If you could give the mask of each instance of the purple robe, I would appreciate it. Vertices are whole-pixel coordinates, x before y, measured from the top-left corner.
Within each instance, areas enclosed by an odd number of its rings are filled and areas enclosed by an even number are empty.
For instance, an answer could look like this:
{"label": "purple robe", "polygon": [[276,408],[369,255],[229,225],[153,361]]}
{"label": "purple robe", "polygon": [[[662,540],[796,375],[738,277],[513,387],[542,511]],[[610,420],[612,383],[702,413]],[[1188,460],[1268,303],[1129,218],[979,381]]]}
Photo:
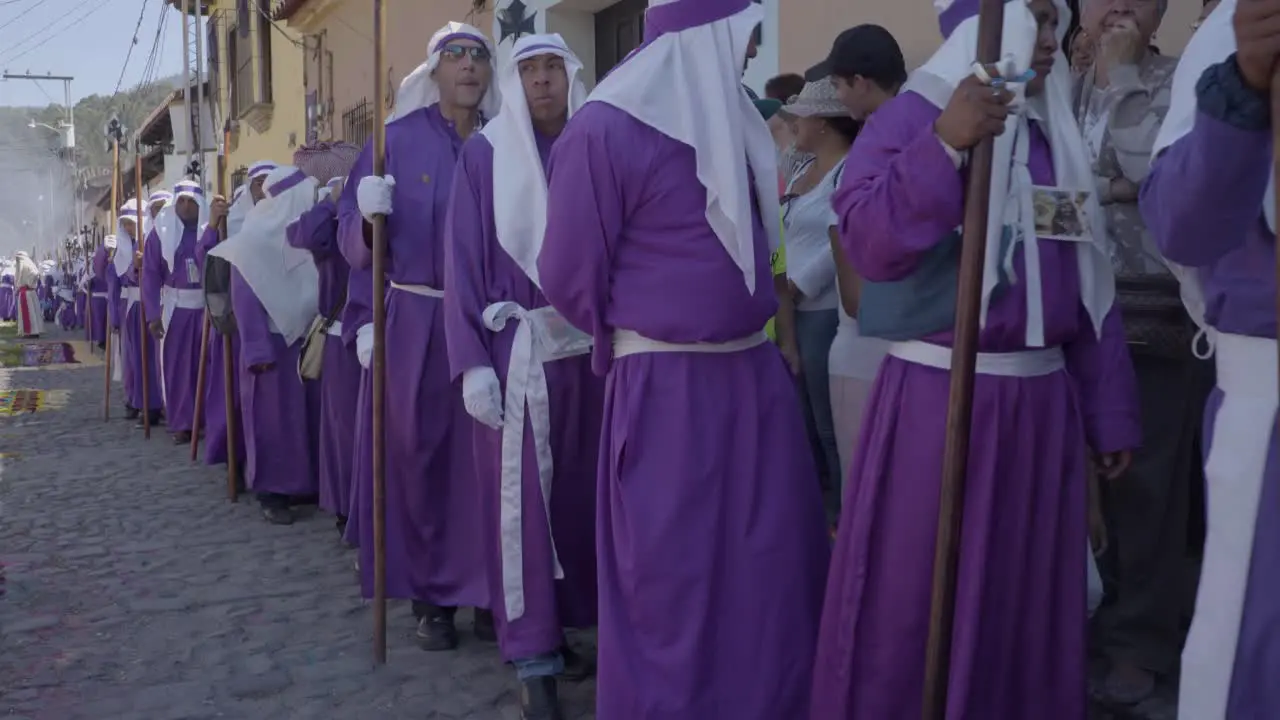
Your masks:
{"label": "purple robe", "polygon": [[[387,596],[413,599],[445,606],[489,607],[489,589],[484,573],[484,537],[478,521],[480,505],[474,474],[469,423],[458,386],[450,380],[441,300],[405,290],[386,288],[386,391],[385,399]],[[435,105],[409,114],[387,126],[386,173],[396,178],[393,213],[387,218],[387,278],[392,283],[444,290],[443,228],[454,167],[463,140]],[[339,242],[346,260],[356,269],[368,268],[372,256],[365,242],[365,224],[355,200],[359,180],[371,173],[371,144],[367,146],[352,171],[339,204]],[[372,595],[372,522],[361,525],[361,563],[365,595]],[[363,284],[364,297],[350,297],[368,307],[373,287]]]}
{"label": "purple robe", "polygon": [[[550,446],[553,462],[550,520],[543,499],[530,415],[525,416],[521,473],[521,529],[525,614],[510,622],[504,602],[500,523],[503,432],[472,421],[476,472],[482,496],[483,525],[488,536],[487,567],[498,639],[504,660],[517,660],[554,652],[563,644],[563,627],[587,627],[596,622],[596,585],[594,517],[596,468],[604,397],[604,380],[593,374],[589,354],[544,363],[550,408]],[[505,391],[512,345],[519,320],[513,318],[499,334],[485,328],[483,313],[492,303],[513,302],[528,311],[549,305],[543,294],[499,244],[494,225],[493,192],[493,147],[486,137],[478,135],[465,144],[455,175],[447,229],[445,323],[452,376],[458,381],[467,369],[491,366]],[[554,140],[535,133],[544,168]],[[552,536],[565,578],[554,579]]]}
{"label": "purple robe", "polygon": [[[296,369],[301,341],[287,346],[282,335],[272,331],[269,317],[255,294],[238,270],[233,268],[231,275],[231,297],[240,342],[239,367],[240,396],[246,457],[244,476],[247,487],[256,492],[301,497],[317,494],[316,451],[307,391]],[[262,371],[252,370],[257,366],[270,366]]]}
{"label": "purple robe", "polygon": [[112,328],[120,330],[120,353],[126,406],[132,409],[143,409],[142,352],[139,342],[140,335],[145,343],[146,363],[147,395],[145,407],[151,410],[159,410],[164,406],[160,384],[159,360],[154,339],[149,330],[143,332],[139,324],[143,306],[141,301],[129,301],[125,294],[131,293],[138,299],[137,269],[131,264],[123,276],[117,274],[113,264],[109,264],[108,283],[114,282],[113,298],[118,300],[110,305],[109,317]]}
{"label": "purple robe", "polygon": [[[357,366],[361,368],[351,431],[352,435],[350,481],[350,488],[346,513],[348,520],[343,539],[353,547],[366,544],[372,547],[372,436],[371,419],[372,373],[360,366],[357,354]],[[371,290],[372,274],[370,269],[349,269],[347,293],[348,298],[341,315],[344,343],[354,355],[357,347],[356,338],[360,327],[372,323],[372,311],[368,304],[372,296]],[[362,586],[372,591],[372,568],[366,570],[361,565]]]}
{"label": "purple robe", "polygon": [[[1038,240],[1041,259],[1046,347],[1063,346],[1067,370],[1036,377],[977,375],[958,577],[947,718],[1027,718],[1077,720],[1085,717],[1086,539],[1086,449],[1105,452],[1135,448],[1141,439],[1135,381],[1117,308],[1106,315],[1100,340],[1080,299],[1076,249],[1069,243]],[[890,356],[885,359],[871,395],[843,499],[843,509],[827,591],[815,669],[812,718],[914,718],[920,715],[950,373]],[[887,104],[871,117],[850,154],[834,201],[843,247],[860,275],[878,283],[907,277],[925,252],[963,222],[964,182],[931,129],[940,110],[911,92]],[[979,340],[980,352],[1015,352],[1025,349],[1026,294],[1013,289],[994,299]],[[1037,125],[1032,125],[1029,170],[1036,184],[1053,185],[1049,146]],[[926,341],[950,347],[951,330],[928,337]],[[1014,257],[1015,273],[1024,274],[1021,246]]]}
{"label": "purple robe", "polygon": [[819,486],[793,382],[775,345],[765,342],[737,352],[652,352],[611,359],[613,331],[625,329],[667,343],[724,343],[758,335],[778,308],[771,278],[767,237],[757,212],[754,229],[755,293],[749,294],[741,271],[705,221],[706,192],[696,179],[695,152],[606,103],[588,103],[573,117],[552,152],[547,228],[538,268],[546,298],[574,326],[593,334],[593,368],[607,380],[598,472],[596,521],[599,582],[599,674],[597,716],[611,720],[774,720],[806,717],[818,617],[829,552]]}
{"label": "purple robe", "polygon": [[74,323],[74,327],[79,328],[84,327],[85,321],[86,293],[77,286],[74,292],[74,305],[75,309],[74,314],[75,318]]}
{"label": "purple robe", "polygon": [[[227,375],[224,360],[224,344],[228,339],[215,328],[211,328],[209,341],[205,385],[204,413],[205,443],[205,463],[209,466],[228,462],[227,412],[225,388]],[[237,368],[240,355],[239,335],[232,334],[230,338],[232,349],[232,370],[230,374],[232,385],[233,412],[240,418],[240,386]],[[201,267],[202,279],[205,256],[217,244],[219,236],[217,228],[211,226],[206,228],[197,245],[196,258]],[[237,459],[243,464],[245,455],[243,422],[238,422],[233,440]]]}
{"label": "purple robe", "polygon": [[192,431],[198,369],[204,313],[198,261],[196,257],[197,228],[187,225],[174,252],[174,268],[170,268],[163,255],[159,235],[153,230],[147,237],[143,271],[143,296],[148,318],[160,319],[163,315],[161,288],[177,298],[168,322],[161,347],[166,423],[172,433]]}
{"label": "purple robe", "polygon": [[5,321],[12,321],[16,318],[15,291],[15,279],[13,275],[7,275],[0,278],[0,320]]}
{"label": "purple robe", "polygon": [[88,330],[90,342],[95,345],[102,345],[105,341],[107,322],[107,306],[108,298],[107,271],[108,263],[106,246],[99,246],[95,251],[92,261],[92,276],[88,283],[90,295],[88,314]]}
{"label": "purple robe", "polygon": [[[1206,304],[1205,321],[1219,332],[1274,340],[1277,332],[1275,266],[1275,235],[1266,225],[1259,210],[1271,173],[1271,130],[1247,131],[1200,113],[1191,132],[1160,154],[1143,188],[1141,202],[1143,216],[1166,258],[1175,263],[1198,270]],[[1280,601],[1280,523],[1276,522],[1280,498],[1280,445],[1273,430],[1267,452],[1233,667],[1225,717],[1234,719],[1276,717],[1280,709]],[[1226,395],[1219,386],[1209,396],[1205,415],[1206,459],[1210,457],[1216,423]],[[1201,583],[1199,601],[1211,602],[1222,589]],[[1211,484],[1209,504],[1215,503]]]}
{"label": "purple robe", "polygon": [[354,437],[352,418],[356,415],[361,370],[354,348],[343,341],[344,326],[335,314],[343,309],[350,269],[337,247],[337,207],[332,200],[323,200],[287,228],[288,242],[294,247],[311,251],[320,274],[319,309],[327,317],[334,313],[336,321],[324,339],[323,370],[318,382],[319,466],[320,507],[336,516],[347,516],[350,500]]}

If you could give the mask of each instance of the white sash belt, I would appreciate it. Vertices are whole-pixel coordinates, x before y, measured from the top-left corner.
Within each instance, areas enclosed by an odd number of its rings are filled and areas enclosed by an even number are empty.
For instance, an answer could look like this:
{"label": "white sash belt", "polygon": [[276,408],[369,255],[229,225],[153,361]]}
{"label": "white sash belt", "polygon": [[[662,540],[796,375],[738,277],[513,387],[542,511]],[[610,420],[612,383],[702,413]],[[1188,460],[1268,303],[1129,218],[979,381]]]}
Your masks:
{"label": "white sash belt", "polygon": [[1276,340],[1219,333],[1216,343],[1217,386],[1224,396],[1214,420],[1210,452],[1205,465],[1207,521],[1205,547],[1195,612],[1183,653],[1179,703],[1179,716],[1199,720],[1221,720],[1225,718],[1249,575],[1254,537],[1267,459],[1277,408],[1277,351]]}
{"label": "white sash belt", "polygon": [[138,302],[140,297],[138,286],[121,287],[121,296],[127,301],[127,307],[132,307],[132,305]]}
{"label": "white sash belt", "polygon": [[[522,507],[523,439],[526,407],[532,431],[543,503],[550,529],[550,499],[553,476],[553,460],[550,441],[551,431],[550,399],[544,363],[589,354],[593,338],[573,327],[551,306],[528,311],[512,301],[490,304],[483,313],[484,326],[498,333],[513,319],[519,322],[514,335],[507,373],[501,446],[500,531],[504,605],[509,623],[525,613],[523,564]],[[555,547],[554,539],[550,539],[555,579],[562,579],[564,575]]]}
{"label": "white sash belt", "polygon": [[[1060,371],[1065,367],[1065,357],[1060,347],[1001,353],[978,353],[976,359],[976,374],[983,375],[1014,377],[1035,377],[1047,375]],[[905,361],[938,369],[951,370],[952,348],[919,341],[893,342],[889,347],[889,354]]]}
{"label": "white sash belt", "polygon": [[389,284],[394,289],[399,290],[426,297],[439,298],[444,298],[444,291],[423,285],[405,284],[396,283],[394,281]]}
{"label": "white sash belt", "polygon": [[620,329],[613,332],[613,357],[619,358],[642,353],[711,353],[720,354],[740,352],[757,346],[767,341],[766,335],[762,332],[722,343],[671,343],[649,339],[631,330]]}
{"label": "white sash belt", "polygon": [[93,292],[92,295],[93,298],[101,298],[105,299],[109,296],[107,292]]}
{"label": "white sash belt", "polygon": [[335,320],[328,328],[326,334],[330,336],[341,337],[343,326],[341,320]]}

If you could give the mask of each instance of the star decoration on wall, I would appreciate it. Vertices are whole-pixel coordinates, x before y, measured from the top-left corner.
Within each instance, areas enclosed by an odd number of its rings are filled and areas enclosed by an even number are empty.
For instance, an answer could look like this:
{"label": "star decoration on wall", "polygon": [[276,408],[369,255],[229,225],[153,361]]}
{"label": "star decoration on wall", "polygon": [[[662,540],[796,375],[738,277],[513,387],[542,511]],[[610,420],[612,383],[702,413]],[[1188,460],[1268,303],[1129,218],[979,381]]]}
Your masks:
{"label": "star decoration on wall", "polygon": [[497,12],[500,28],[500,34],[499,45],[509,37],[517,40],[523,35],[530,35],[536,33],[535,23],[536,11],[530,11],[521,0],[514,0],[507,7]]}

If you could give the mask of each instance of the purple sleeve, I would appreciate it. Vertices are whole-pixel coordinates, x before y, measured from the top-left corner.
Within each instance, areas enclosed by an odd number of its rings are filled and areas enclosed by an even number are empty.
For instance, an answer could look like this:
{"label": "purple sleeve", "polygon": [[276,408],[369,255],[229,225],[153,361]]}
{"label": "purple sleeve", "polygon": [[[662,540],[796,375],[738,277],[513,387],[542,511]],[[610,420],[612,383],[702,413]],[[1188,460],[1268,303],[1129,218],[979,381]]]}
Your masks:
{"label": "purple sleeve", "polygon": [[849,153],[839,187],[833,197],[841,244],[860,277],[879,282],[899,280],[910,274],[924,254],[963,222],[963,178],[933,132],[933,123],[941,111],[914,93],[906,93],[891,101],[870,118]]}
{"label": "purple sleeve", "polygon": [[1077,383],[1081,399],[1086,437],[1090,447],[1096,452],[1112,452],[1137,448],[1141,445],[1142,435],[1136,380],[1119,310],[1114,306],[1103,321],[1101,338],[1094,332],[1092,321],[1081,305],[1078,337],[1064,347],[1068,370]]}
{"label": "purple sleeve", "polygon": [[105,264],[105,279],[108,295],[107,299],[108,319],[112,330],[120,330],[121,288],[119,277],[113,264]]}
{"label": "purple sleeve", "polygon": [[154,320],[162,317],[160,301],[161,289],[168,277],[168,270],[161,251],[161,244],[157,233],[153,232],[148,234],[145,245],[141,282],[141,295],[147,317]]}
{"label": "purple sleeve", "polygon": [[337,249],[337,205],[326,200],[319,203],[304,213],[287,227],[286,236],[288,243],[295,248],[310,250],[317,260],[323,260]]}
{"label": "purple sleeve", "polygon": [[370,268],[349,270],[346,304],[341,314],[343,343],[353,347],[359,327],[372,323],[372,273]]}
{"label": "purple sleeve", "polygon": [[206,255],[211,250],[219,243],[219,229],[210,223],[205,229],[198,240],[195,253],[197,263],[203,268]]}
{"label": "purple sleeve", "polygon": [[449,290],[444,297],[444,309],[448,356],[452,377],[458,380],[468,369],[492,365],[488,340],[490,333],[483,324],[483,313],[486,305],[485,260],[484,255],[485,225],[481,200],[484,180],[488,173],[479,148],[480,140],[472,140],[465,145],[454,174],[450,202],[445,224],[445,285]]}
{"label": "purple sleeve", "polygon": [[231,297],[240,343],[240,350],[246,366],[251,366],[273,363],[276,359],[270,330],[268,315],[251,288],[240,273],[233,266],[231,276]]}
{"label": "purple sleeve", "polygon": [[1202,113],[1197,113],[1193,130],[1159,155],[1141,191],[1140,207],[1143,218],[1165,257],[1175,263],[1190,267],[1210,266],[1232,251],[1240,248],[1261,216],[1260,211],[1267,188],[1272,159],[1270,130],[1256,131],[1242,129]]}
{"label": "purple sleeve", "polygon": [[99,246],[95,252],[93,259],[93,273],[96,278],[106,278],[107,254],[105,247]]}
{"label": "purple sleeve", "polygon": [[573,326],[594,336],[592,367],[597,374],[605,375],[612,357],[611,331],[605,320],[613,252],[622,230],[624,218],[624,193],[612,159],[617,154],[609,145],[606,128],[591,124],[593,106],[589,105],[570,123],[553,148],[549,165],[549,190],[546,230],[537,265],[543,292],[549,302]]}
{"label": "purple sleeve", "polygon": [[365,145],[359,158],[353,167],[345,183],[343,192],[338,201],[337,212],[338,223],[337,234],[338,247],[352,269],[359,269],[369,267],[372,261],[372,253],[366,242],[365,231],[366,223],[359,209],[357,201],[357,190],[360,180],[372,173],[372,141]]}

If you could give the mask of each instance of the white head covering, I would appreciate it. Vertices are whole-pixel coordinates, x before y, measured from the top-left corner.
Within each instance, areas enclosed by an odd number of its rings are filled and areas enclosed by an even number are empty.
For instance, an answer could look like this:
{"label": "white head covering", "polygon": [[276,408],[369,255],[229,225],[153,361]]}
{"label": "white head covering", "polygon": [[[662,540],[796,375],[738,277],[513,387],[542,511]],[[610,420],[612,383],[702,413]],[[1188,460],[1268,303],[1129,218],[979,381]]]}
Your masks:
{"label": "white head covering", "polygon": [[[439,88],[434,77],[434,72],[439,64],[442,47],[454,40],[465,39],[481,43],[493,58],[495,48],[481,30],[463,23],[450,22],[437,31],[429,42],[428,59],[403,79],[396,93],[393,110],[386,124],[394,122],[418,110],[438,103],[440,98]],[[500,93],[491,85],[487,89],[480,106],[481,114],[485,119],[495,117],[500,107]]]}
{"label": "white head covering", "polygon": [[117,242],[116,238],[117,236],[113,234],[110,234],[103,237],[103,244],[106,249],[110,250],[114,250],[117,246]]}
{"label": "white head covering", "polygon": [[270,161],[257,161],[249,167],[245,182],[233,192],[232,203],[227,215],[227,236],[231,237],[238,233],[255,203],[252,193],[248,191],[249,185],[260,177],[264,177],[277,168],[276,164]]}
{"label": "white head covering", "polygon": [[[1153,159],[1191,131],[1194,127],[1198,104],[1196,87],[1203,73],[1211,66],[1223,62],[1238,49],[1232,21],[1238,0],[1223,0],[1196,29],[1179,60],[1174,76],[1169,110],[1158,132],[1152,155]],[[1179,280],[1182,301],[1192,319],[1207,336],[1209,352],[1212,353],[1216,335],[1205,319],[1205,300],[1198,272],[1194,269],[1175,264],[1166,259],[1165,263]],[[1274,231],[1276,220],[1274,172],[1268,175],[1269,179],[1261,210],[1268,227]]]}
{"label": "white head covering", "polygon": [[[1072,109],[1072,75],[1065,55],[1060,46],[1041,95],[1028,99],[1023,96],[1024,87],[1014,86],[1016,110],[1007,117],[1005,132],[995,139],[980,320],[985,327],[991,296],[1000,279],[1001,267],[1012,277],[1012,258],[1019,243],[1024,247],[1025,276],[1019,280],[1026,288],[1028,314],[1025,340],[1029,348],[1045,346],[1043,305],[1038,243],[1025,241],[1036,237],[1033,185],[1027,165],[1029,134],[1027,118],[1038,119],[1050,142],[1056,184],[1058,188],[1089,193],[1084,207],[1092,236],[1090,242],[1076,242],[1081,299],[1099,336],[1104,318],[1113,304],[1115,294],[1113,272],[1108,252],[1105,217],[1097,200],[1089,153]],[[941,109],[945,107],[957,85],[971,74],[977,54],[978,15],[973,14],[959,22],[939,50],[922,67],[912,73],[902,90],[916,92]],[[1006,78],[1031,66],[1039,31],[1037,21],[1024,0],[1010,0],[1004,7],[1003,49]],[[1069,24],[1070,12],[1062,0],[1054,0],[1059,12],[1058,33],[1060,44]],[[1008,226],[1013,239],[1005,245],[1003,235]],[[952,3],[942,9],[944,26],[948,20],[947,13]],[[964,11],[960,1],[954,10]]]}
{"label": "white head covering", "polygon": [[315,204],[317,182],[293,166],[282,166],[268,173],[264,186],[267,196],[251,210],[240,232],[213,248],[209,254],[226,260],[237,269],[265,309],[276,329],[290,346],[304,336],[318,313],[319,275],[311,252],[291,247],[286,240],[286,227]]}
{"label": "white head covering", "polygon": [[763,19],[763,8],[749,0],[650,0],[645,29],[646,43],[602,80],[587,102],[603,102],[620,109],[646,125],[695,149],[698,181],[706,188],[706,219],[727,252],[742,271],[748,290],[755,293],[754,227],[750,180],[754,173],[754,187],[771,252],[780,246],[776,151],[770,131],[740,81],[751,35]]}
{"label": "white head covering", "polygon": [[198,233],[208,223],[209,209],[203,190],[198,182],[184,179],[176,184],[172,198],[161,211],[156,221],[157,231],[163,259],[171,271],[174,267],[176,250],[182,239],[184,226],[176,211],[177,199],[187,197],[196,202],[199,209],[195,227]]}
{"label": "white head covering", "polygon": [[31,288],[37,287],[41,281],[41,270],[25,251],[18,251],[15,256],[15,285],[20,286],[25,286]]}
{"label": "white head covering", "polygon": [[138,206],[136,201],[129,201],[120,207],[117,218],[115,239],[116,245],[116,251],[113,261],[116,271],[119,276],[125,275],[133,263],[133,259],[137,245],[137,239],[125,230],[123,220],[133,220],[135,224],[135,232],[141,235],[145,228],[143,223],[138,221]]}
{"label": "white head covering", "polygon": [[542,244],[546,223],[547,179],[535,139],[530,115],[519,70],[519,62],[540,55],[553,54],[563,58],[569,82],[568,112],[570,116],[585,102],[587,95],[585,87],[578,77],[583,65],[558,34],[523,36],[516,41],[510,57],[500,71],[499,86],[503,97],[507,99],[498,115],[480,131],[493,146],[493,189],[494,218],[498,242],[532,281],[540,287],[536,263]]}

